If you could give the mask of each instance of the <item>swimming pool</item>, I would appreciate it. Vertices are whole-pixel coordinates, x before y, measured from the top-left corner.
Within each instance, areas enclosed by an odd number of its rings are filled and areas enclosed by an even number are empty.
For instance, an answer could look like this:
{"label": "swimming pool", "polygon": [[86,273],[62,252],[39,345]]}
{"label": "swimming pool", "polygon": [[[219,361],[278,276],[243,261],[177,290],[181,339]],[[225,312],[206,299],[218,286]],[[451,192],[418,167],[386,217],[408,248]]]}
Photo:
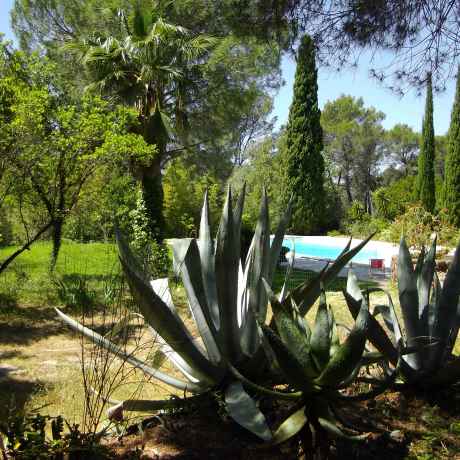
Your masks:
{"label": "swimming pool", "polygon": [[[283,242],[283,246],[285,246],[292,250],[295,244],[295,254],[296,258],[306,257],[311,258],[335,260],[345,247],[348,241],[347,238],[318,236],[302,236],[286,235]],[[375,241],[371,241],[351,260],[355,263],[368,265],[370,259],[384,259],[386,267],[390,267],[392,256],[397,254],[398,250],[397,246],[390,243]],[[351,247],[357,246],[362,240],[353,240]]]}

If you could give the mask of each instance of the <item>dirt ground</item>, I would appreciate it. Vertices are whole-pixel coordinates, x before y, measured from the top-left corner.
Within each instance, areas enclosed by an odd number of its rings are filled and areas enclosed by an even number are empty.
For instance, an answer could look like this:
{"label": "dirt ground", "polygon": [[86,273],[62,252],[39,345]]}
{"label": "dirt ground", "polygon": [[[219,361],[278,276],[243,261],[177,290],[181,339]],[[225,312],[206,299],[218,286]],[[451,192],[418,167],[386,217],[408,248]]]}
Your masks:
{"label": "dirt ground", "polygon": [[[399,459],[421,460],[436,459],[460,459],[460,423],[457,416],[460,408],[460,397],[457,390],[437,394],[437,399],[427,400],[416,395],[389,392],[365,403],[359,403],[345,411],[348,419],[369,430],[369,436],[365,441],[357,443],[342,441],[331,441],[330,458],[335,460],[344,459],[380,460]],[[116,453],[119,460],[133,458],[156,459],[234,459],[247,460],[252,459],[287,460],[301,458],[313,458],[311,449],[305,453],[297,437],[279,446],[268,446],[260,442],[227,418],[214,412],[210,412],[167,415],[161,415],[145,420],[144,427],[140,433],[137,426],[132,426],[129,434],[118,440],[113,440],[109,443]],[[277,421],[271,421],[276,425]]]}

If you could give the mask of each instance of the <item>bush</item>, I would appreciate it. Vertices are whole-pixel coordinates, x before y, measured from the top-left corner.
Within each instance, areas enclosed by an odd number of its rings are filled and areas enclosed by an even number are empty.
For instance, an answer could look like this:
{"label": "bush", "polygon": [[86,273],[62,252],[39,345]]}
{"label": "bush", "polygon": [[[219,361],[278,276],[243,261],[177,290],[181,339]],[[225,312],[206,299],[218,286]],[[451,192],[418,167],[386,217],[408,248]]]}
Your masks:
{"label": "bush", "polygon": [[353,201],[353,202],[348,210],[347,209],[346,216],[346,220],[347,224],[351,224],[357,222],[358,222],[364,219],[366,214],[367,214],[363,204],[357,201]]}
{"label": "bush", "polygon": [[373,217],[366,213],[362,218],[362,219],[346,225],[345,230],[346,234],[351,235],[355,237],[364,239],[373,233],[377,233],[376,238],[378,238],[382,231],[383,231],[387,228],[389,224],[386,220],[378,218]]}
{"label": "bush", "polygon": [[216,228],[219,221],[219,213],[221,198],[221,185],[214,176],[208,173],[203,173],[195,166],[191,164],[186,164],[185,160],[179,159],[170,163],[165,173],[164,180],[164,215],[167,235],[172,238],[189,237],[196,237],[197,235],[201,215],[202,197],[207,189],[211,215],[211,222]]}
{"label": "bush", "polygon": [[[5,458],[14,458],[26,460],[36,460],[40,459],[59,460],[64,458],[84,460],[113,458],[108,449],[98,443],[94,434],[82,433],[76,424],[70,425],[60,416],[55,417],[43,416],[38,413],[32,414],[22,414],[12,410],[9,415],[6,422],[0,424],[0,436],[4,436],[4,452]],[[68,428],[66,433],[64,429],[64,422]],[[51,432],[51,439],[46,435]]]}
{"label": "bush", "polygon": [[415,184],[415,176],[407,176],[398,180],[386,187],[382,187],[376,190],[372,195],[375,213],[376,216],[383,219],[393,220],[406,211],[407,206],[414,202],[413,196]]}
{"label": "bush", "polygon": [[388,222],[384,219],[372,216],[365,211],[364,207],[360,202],[354,201],[351,206],[347,211],[346,218],[343,224],[343,233],[360,238],[365,238],[374,232],[378,234],[388,227]]}
{"label": "bush", "polygon": [[438,215],[434,215],[425,210],[419,203],[415,205],[410,206],[404,214],[400,216],[385,230],[380,235],[383,239],[394,242],[398,242],[403,234],[409,246],[420,249],[422,246],[426,246],[430,241],[430,237],[435,232],[438,236],[438,241],[440,245],[453,246],[457,244],[460,237],[460,231],[450,224],[449,225],[447,213],[444,209]]}

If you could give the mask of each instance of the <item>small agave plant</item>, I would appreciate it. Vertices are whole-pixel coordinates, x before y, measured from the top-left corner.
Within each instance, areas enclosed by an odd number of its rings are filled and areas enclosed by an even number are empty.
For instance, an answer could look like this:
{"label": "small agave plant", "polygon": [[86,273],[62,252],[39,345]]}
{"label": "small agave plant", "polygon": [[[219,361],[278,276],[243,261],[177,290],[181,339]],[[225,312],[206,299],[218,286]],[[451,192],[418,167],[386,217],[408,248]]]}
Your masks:
{"label": "small agave plant", "polygon": [[[456,250],[442,287],[435,270],[436,238],[428,252],[422,250],[414,268],[408,247],[403,237],[400,244],[398,260],[398,286],[399,298],[404,325],[403,333],[395,311],[391,297],[388,293],[388,305],[377,306],[368,331],[368,339],[385,357],[387,361],[395,366],[399,359],[399,373],[405,384],[421,388],[450,385],[460,381],[460,357],[453,354],[453,350],[458,334],[460,323],[460,244]],[[347,284],[347,303],[352,314],[356,317],[362,296],[355,277],[350,273]],[[375,318],[376,314],[381,314],[389,334]]]}
{"label": "small agave plant", "polygon": [[[180,317],[172,301],[167,279],[152,280],[135,257],[121,235],[117,235],[120,261],[134,299],[146,323],[161,346],[161,350],[184,378],[176,378],[125,352],[112,342],[80,324],[57,309],[58,314],[68,325],[88,338],[149,375],[177,389],[197,395],[187,399],[198,398],[210,391],[222,390],[228,414],[238,423],[262,439],[271,440],[272,434],[256,402],[245,390],[242,384],[242,373],[255,381],[269,381],[273,365],[273,355],[260,331],[259,323],[265,324],[267,318],[268,298],[263,279],[270,286],[274,276],[291,210],[290,204],[281,219],[271,243],[267,195],[263,194],[260,213],[254,236],[244,265],[240,258],[240,244],[241,222],[244,200],[244,188],[233,207],[231,190],[229,188],[215,241],[212,237],[207,195],[205,195],[198,239],[175,240],[173,249],[175,265],[179,267],[188,302],[199,336],[198,340],[194,338]],[[281,295],[284,300],[291,302],[291,297],[306,312],[320,295],[320,281],[327,285],[367,242],[367,240],[350,250],[350,242],[335,263],[328,267],[312,282],[306,282],[287,295],[284,287]],[[111,408],[109,414],[120,417],[123,410],[148,411],[180,405],[183,400],[177,398],[164,401],[126,400]]]}
{"label": "small agave plant", "polygon": [[[290,388],[290,393],[282,393],[266,392],[275,397],[297,400],[294,411],[279,427],[274,433],[273,443],[281,443],[299,433],[302,429],[309,428],[317,432],[321,430],[332,437],[353,440],[364,440],[368,435],[350,435],[344,432],[340,425],[344,418],[340,410],[340,406],[354,400],[362,400],[374,397],[385,389],[394,377],[394,372],[376,388],[366,393],[350,396],[345,395],[340,391],[348,388],[356,379],[362,366],[373,363],[375,359],[375,354],[366,353],[365,345],[370,321],[369,309],[366,301],[362,302],[353,328],[343,342],[340,341],[336,323],[332,309],[327,305],[324,290],[321,294],[314,324],[311,329],[293,299],[289,302],[281,302],[271,291],[270,286],[266,283],[274,318],[275,333],[273,328],[260,325]],[[246,385],[256,387],[254,383],[246,381]]]}

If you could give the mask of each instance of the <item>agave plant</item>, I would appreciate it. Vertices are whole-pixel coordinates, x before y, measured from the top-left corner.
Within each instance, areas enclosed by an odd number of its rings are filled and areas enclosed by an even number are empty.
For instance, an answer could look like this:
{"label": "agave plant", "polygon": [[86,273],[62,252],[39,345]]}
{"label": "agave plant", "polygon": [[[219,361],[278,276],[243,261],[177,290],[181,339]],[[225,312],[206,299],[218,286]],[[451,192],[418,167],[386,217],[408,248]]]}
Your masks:
{"label": "agave plant", "polygon": [[[388,305],[377,305],[374,311],[368,333],[369,340],[386,358],[393,366],[400,360],[400,375],[405,384],[423,388],[453,384],[460,380],[460,357],[454,355],[453,350],[458,334],[460,323],[460,244],[456,250],[442,287],[435,270],[436,238],[427,253],[423,248],[414,268],[408,247],[403,237],[400,244],[398,260],[398,286],[399,298],[404,325],[404,334],[398,320],[391,297],[388,293]],[[355,277],[351,272],[348,277],[346,298],[351,313],[356,317],[362,296]],[[383,318],[388,333],[375,318],[379,313]],[[401,351],[405,349],[403,357]]]}
{"label": "agave plant", "polygon": [[[319,430],[335,437],[357,440],[364,439],[368,435],[348,435],[340,427],[339,420],[343,422],[344,418],[340,411],[340,405],[353,400],[360,400],[376,396],[394,377],[393,373],[380,387],[367,392],[349,397],[341,392],[354,382],[362,366],[373,362],[375,355],[366,353],[365,346],[370,320],[368,305],[366,301],[361,302],[360,309],[353,328],[341,343],[332,309],[327,305],[324,290],[321,294],[314,324],[311,329],[293,299],[290,306],[286,302],[282,303],[270,290],[270,286],[266,283],[274,318],[277,335],[271,327],[260,325],[274,353],[278,363],[292,392],[287,394],[268,391],[274,397],[297,399],[293,413],[281,424],[274,434],[273,442],[280,443],[299,433],[305,427],[311,426],[315,431]],[[257,389],[257,385],[245,379],[244,384]]]}
{"label": "agave plant", "polygon": [[[174,377],[131,355],[124,353],[117,345],[75,321],[58,310],[58,314],[67,324],[93,341],[149,375],[177,389],[199,395],[210,391],[222,390],[229,416],[264,440],[272,439],[272,434],[254,399],[244,389],[240,380],[242,373],[256,381],[270,381],[270,371],[273,366],[272,354],[260,332],[259,323],[266,323],[268,299],[263,280],[271,286],[291,211],[290,204],[281,219],[271,243],[267,195],[263,194],[260,213],[254,236],[244,266],[240,258],[240,240],[241,222],[244,200],[244,189],[233,207],[231,190],[229,188],[216,239],[212,239],[207,194],[205,196],[198,239],[175,240],[173,248],[175,265],[179,267],[189,306],[200,338],[194,339],[177,312],[172,300],[167,279],[151,280],[119,233],[117,239],[121,264],[133,296],[145,321],[161,345],[161,350],[182,375],[182,379]],[[328,267],[312,282],[306,282],[289,294],[282,288],[281,298],[289,302],[293,299],[306,310],[319,298],[319,278],[325,284],[329,283],[346,263],[366,244],[367,240],[351,250],[349,243],[335,263]],[[111,409],[110,414],[120,416],[121,410],[150,411],[182,403],[180,399],[163,401],[126,400]]]}

